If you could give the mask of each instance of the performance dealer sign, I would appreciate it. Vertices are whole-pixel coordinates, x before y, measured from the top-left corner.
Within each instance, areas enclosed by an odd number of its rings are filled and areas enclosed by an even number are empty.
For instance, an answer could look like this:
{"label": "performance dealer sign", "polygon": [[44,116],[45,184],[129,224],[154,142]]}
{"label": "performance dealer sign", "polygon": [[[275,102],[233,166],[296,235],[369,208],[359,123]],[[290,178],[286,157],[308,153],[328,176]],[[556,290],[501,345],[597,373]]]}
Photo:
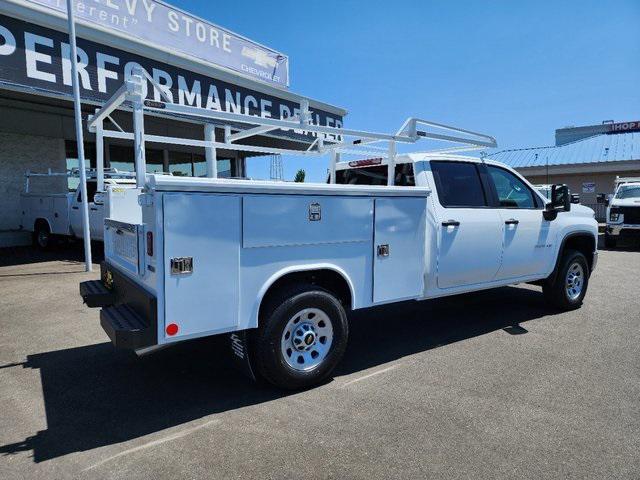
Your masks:
{"label": "performance dealer sign", "polygon": [[[175,103],[208,109],[259,116],[278,118],[287,118],[299,112],[299,104],[202,75],[150,60],[147,58],[78,38],[79,72],[82,99],[98,102],[103,102],[110,98],[131,74],[134,68],[139,65],[152,76]],[[9,17],[0,15],[0,88],[1,83],[72,97],[71,57],[67,34]],[[342,127],[342,118],[320,110],[313,110],[315,124]],[[162,100],[160,93],[146,82],[148,99]]]}
{"label": "performance dealer sign", "polygon": [[[274,83],[285,87],[289,85],[288,68],[288,57],[282,54],[201,19],[158,0],[72,0],[75,16],[78,21],[99,26],[108,30],[116,31],[136,41],[157,46],[237,71],[268,83]],[[31,3],[67,15],[67,0],[22,0]]]}

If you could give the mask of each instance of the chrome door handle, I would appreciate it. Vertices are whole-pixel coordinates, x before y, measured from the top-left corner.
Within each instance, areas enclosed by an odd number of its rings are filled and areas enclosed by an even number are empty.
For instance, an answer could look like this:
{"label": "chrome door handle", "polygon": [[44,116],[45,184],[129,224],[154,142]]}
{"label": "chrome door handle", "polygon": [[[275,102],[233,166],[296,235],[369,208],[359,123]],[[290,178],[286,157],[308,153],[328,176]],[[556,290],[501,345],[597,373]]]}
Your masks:
{"label": "chrome door handle", "polygon": [[390,248],[389,244],[383,244],[377,246],[377,255],[381,257],[388,257],[390,254]]}
{"label": "chrome door handle", "polygon": [[519,220],[511,218],[511,219],[506,220],[505,223],[507,225],[515,225],[519,224]]}
{"label": "chrome door handle", "polygon": [[460,222],[455,220],[449,219],[450,220],[444,221],[442,222],[442,226],[447,227],[451,226],[458,227],[460,224]]}

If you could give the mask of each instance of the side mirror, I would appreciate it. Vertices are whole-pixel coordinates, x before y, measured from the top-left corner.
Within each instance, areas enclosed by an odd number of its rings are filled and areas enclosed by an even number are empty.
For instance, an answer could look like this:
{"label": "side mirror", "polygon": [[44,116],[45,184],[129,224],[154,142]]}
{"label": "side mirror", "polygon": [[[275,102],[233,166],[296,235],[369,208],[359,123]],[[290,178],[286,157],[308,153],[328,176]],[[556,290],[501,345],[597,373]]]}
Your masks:
{"label": "side mirror", "polygon": [[571,198],[568,187],[565,185],[552,185],[550,202],[546,204],[545,209],[543,213],[545,220],[551,221],[556,219],[558,213],[564,211],[570,211],[571,207]]}
{"label": "side mirror", "polygon": [[94,195],[93,203],[96,205],[103,205],[104,203],[104,196],[105,196],[104,192],[96,192]]}

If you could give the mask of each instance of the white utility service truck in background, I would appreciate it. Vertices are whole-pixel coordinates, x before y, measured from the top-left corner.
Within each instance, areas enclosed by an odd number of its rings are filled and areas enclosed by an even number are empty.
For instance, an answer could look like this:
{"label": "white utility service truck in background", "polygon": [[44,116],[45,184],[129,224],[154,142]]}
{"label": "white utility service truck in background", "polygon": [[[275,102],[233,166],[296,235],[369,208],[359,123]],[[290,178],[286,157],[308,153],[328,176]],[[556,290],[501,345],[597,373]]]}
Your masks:
{"label": "white utility service truck in background", "polygon": [[[69,178],[78,179],[80,173],[76,170],[66,172],[26,173],[25,192],[21,194],[21,229],[32,232],[34,245],[45,250],[55,238],[82,238],[83,232],[81,211],[82,205],[79,184],[74,190],[63,192],[58,189],[51,191],[49,184],[43,193],[32,192],[34,180],[49,180],[60,178],[65,180],[64,189]],[[118,218],[124,221],[134,223],[141,221],[141,211],[137,200],[141,189],[137,188],[134,176],[129,172],[119,172],[115,170],[106,170],[101,180],[95,170],[87,170],[87,195],[89,202],[89,215],[90,233],[93,240],[103,241],[104,223],[105,218]]]}
{"label": "white utility service truck in background", "polygon": [[640,240],[640,177],[628,178],[616,177],[614,193],[608,200],[607,207],[605,238],[605,246],[608,248],[614,248],[620,239],[631,239]]}
{"label": "white utility service truck in background", "polygon": [[[347,313],[352,310],[406,300],[422,300],[520,283],[538,283],[551,304],[563,310],[580,307],[597,260],[597,225],[590,209],[571,205],[567,186],[553,186],[550,202],[541,195],[517,172],[497,162],[443,152],[396,154],[397,143],[412,143],[424,138],[461,143],[467,147],[495,147],[492,137],[416,119],[409,119],[396,134],[383,134],[311,125],[305,104],[298,118],[285,120],[251,117],[145,100],[140,86],[145,77],[136,74],[121,91],[89,120],[90,128],[101,131],[104,118],[127,99],[133,106],[134,132],[136,172],[144,172],[144,142],[177,143],[196,141],[144,135],[144,111],[183,115],[207,124],[213,121],[247,126],[236,133],[227,127],[223,143],[210,136],[196,143],[207,150],[207,159],[215,163],[215,148],[262,151],[266,148],[243,145],[235,140],[275,130],[298,130],[317,135],[308,151],[286,151],[292,154],[331,156],[329,184],[312,184],[138,175],[142,219],[139,223],[105,219],[105,257],[101,280],[81,283],[80,292],[88,306],[101,307],[101,324],[115,345],[141,352],[207,335],[230,334],[233,352],[252,376],[288,390],[309,387],[329,377],[345,352],[349,330]],[[356,152],[377,156],[363,161],[343,162],[339,155]],[[376,148],[378,142],[387,142],[387,148]],[[448,131],[435,134],[426,128]],[[105,130],[103,135],[124,134]]]}

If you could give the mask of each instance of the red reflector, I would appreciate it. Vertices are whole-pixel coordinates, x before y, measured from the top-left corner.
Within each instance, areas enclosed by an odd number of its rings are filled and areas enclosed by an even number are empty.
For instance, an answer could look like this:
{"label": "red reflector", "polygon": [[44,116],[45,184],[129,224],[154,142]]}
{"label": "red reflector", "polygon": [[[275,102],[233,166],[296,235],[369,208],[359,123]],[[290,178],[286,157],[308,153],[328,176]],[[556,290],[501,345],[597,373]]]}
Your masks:
{"label": "red reflector", "polygon": [[378,165],[382,164],[382,158],[371,158],[373,159],[368,159],[353,161],[349,162],[349,166],[353,168],[371,166]]}
{"label": "red reflector", "polygon": [[149,256],[153,256],[153,234],[150,230],[146,235],[146,245],[147,255]]}
{"label": "red reflector", "polygon": [[172,336],[177,334],[179,329],[178,325],[174,323],[171,324],[170,324],[166,327],[166,331],[167,335]]}

